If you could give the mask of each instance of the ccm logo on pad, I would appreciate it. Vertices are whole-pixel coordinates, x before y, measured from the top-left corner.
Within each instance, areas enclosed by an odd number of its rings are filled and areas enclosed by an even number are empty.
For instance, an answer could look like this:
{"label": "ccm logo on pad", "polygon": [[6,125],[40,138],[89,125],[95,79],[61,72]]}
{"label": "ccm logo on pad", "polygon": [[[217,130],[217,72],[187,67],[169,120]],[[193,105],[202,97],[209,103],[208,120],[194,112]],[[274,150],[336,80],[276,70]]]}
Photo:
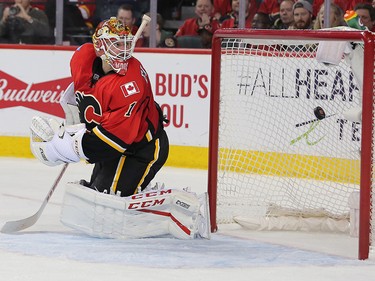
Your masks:
{"label": "ccm logo on pad", "polygon": [[138,202],[136,202],[130,203],[127,209],[141,209],[150,207],[159,205],[163,205],[165,201],[165,198],[161,199],[157,199],[149,200]]}
{"label": "ccm logo on pad", "polygon": [[178,205],[186,209],[189,209],[190,205],[186,203],[179,200],[177,200],[176,203],[176,205]]}

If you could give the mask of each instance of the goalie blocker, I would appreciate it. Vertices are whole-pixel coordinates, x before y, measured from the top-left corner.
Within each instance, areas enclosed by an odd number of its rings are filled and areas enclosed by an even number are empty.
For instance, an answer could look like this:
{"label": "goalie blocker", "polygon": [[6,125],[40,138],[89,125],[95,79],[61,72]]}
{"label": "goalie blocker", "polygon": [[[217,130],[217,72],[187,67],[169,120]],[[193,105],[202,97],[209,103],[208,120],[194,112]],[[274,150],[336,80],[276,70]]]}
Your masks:
{"label": "goalie blocker", "polygon": [[68,183],[66,187],[61,213],[61,222],[65,225],[79,231],[94,237],[124,239],[153,237],[171,235],[179,239],[210,238],[210,230],[209,213],[207,201],[207,193],[198,196],[194,193],[173,189],[165,189],[147,192],[142,192],[129,197],[121,197],[109,194],[99,192],[76,183]]}

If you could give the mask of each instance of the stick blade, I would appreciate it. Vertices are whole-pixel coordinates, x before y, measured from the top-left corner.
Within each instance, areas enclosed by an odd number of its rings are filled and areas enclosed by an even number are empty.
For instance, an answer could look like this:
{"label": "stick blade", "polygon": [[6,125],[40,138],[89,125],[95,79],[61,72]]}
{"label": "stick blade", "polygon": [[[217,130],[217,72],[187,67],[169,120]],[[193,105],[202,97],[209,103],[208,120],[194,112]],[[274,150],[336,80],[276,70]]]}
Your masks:
{"label": "stick blade", "polygon": [[12,233],[20,231],[25,229],[35,224],[38,218],[39,217],[34,215],[32,216],[24,219],[13,221],[9,221],[4,224],[0,231],[2,233]]}
{"label": "stick blade", "polygon": [[42,204],[37,212],[33,215],[29,217],[19,220],[6,222],[3,226],[0,231],[2,233],[12,233],[20,231],[32,226],[36,223],[50,199],[54,191],[58,185],[66,170],[69,164],[70,163],[65,163],[54,183],[53,185],[46,196]]}

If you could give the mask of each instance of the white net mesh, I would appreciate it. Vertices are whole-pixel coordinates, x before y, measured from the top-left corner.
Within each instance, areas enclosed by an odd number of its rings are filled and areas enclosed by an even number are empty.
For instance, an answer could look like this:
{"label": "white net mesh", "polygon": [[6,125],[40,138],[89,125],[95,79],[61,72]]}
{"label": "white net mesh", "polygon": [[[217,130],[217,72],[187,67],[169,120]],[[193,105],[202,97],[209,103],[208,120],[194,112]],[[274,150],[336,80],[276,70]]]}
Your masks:
{"label": "white net mesh", "polygon": [[[218,223],[232,222],[236,216],[254,217],[267,215],[271,207],[278,206],[282,209],[292,210],[297,215],[308,213],[325,213],[335,219],[349,218],[348,198],[351,193],[359,190],[360,168],[361,123],[348,120],[343,114],[348,111],[361,107],[360,86],[348,62],[341,60],[340,64],[330,66],[317,62],[315,57],[319,41],[251,39],[223,39],[222,41],[220,89],[219,128],[219,140],[217,218]],[[301,125],[301,123],[316,119],[314,109],[319,106],[324,110],[326,118]],[[357,48],[364,48],[359,43]]]}

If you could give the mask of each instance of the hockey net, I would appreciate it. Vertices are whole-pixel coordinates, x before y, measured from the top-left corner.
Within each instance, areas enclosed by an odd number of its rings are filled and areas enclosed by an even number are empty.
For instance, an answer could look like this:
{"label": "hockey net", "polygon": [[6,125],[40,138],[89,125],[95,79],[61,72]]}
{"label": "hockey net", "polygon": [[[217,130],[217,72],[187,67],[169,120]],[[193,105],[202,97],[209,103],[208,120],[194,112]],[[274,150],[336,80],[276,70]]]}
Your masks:
{"label": "hockey net", "polygon": [[[252,229],[279,229],[313,231],[340,231],[350,233],[353,229],[353,208],[359,217],[359,223],[360,259],[368,258],[369,245],[375,240],[372,232],[374,227],[372,209],[373,148],[374,138],[373,122],[374,110],[373,100],[374,88],[374,46],[372,33],[346,30],[298,31],[222,29],[216,32],[213,39],[209,159],[209,189],[212,230],[216,230],[218,224],[236,222]],[[344,43],[346,55],[340,56],[338,65],[319,63],[316,58],[319,46],[324,42]],[[364,54],[365,60],[351,61],[350,48]],[[326,115],[319,121],[313,111],[320,106]],[[363,105],[362,121],[356,120],[349,112],[359,112]],[[361,199],[350,203],[356,197]]]}

